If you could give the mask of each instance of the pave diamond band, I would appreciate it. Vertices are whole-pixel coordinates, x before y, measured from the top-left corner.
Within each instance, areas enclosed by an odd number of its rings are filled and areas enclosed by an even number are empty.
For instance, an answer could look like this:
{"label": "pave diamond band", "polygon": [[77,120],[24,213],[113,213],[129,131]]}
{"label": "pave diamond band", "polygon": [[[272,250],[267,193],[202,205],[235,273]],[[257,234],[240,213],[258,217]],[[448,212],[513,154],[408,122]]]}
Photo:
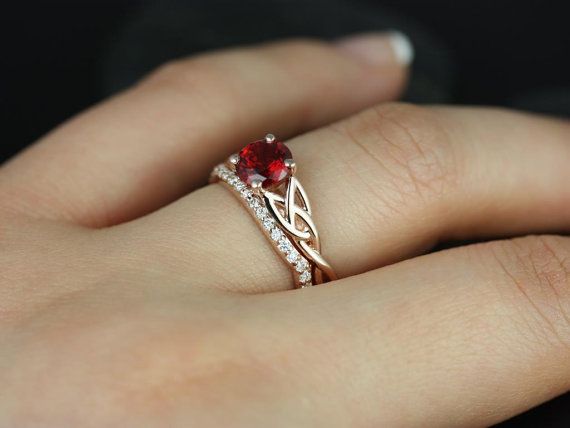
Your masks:
{"label": "pave diamond band", "polygon": [[265,204],[264,199],[256,195],[253,190],[237,177],[238,176],[223,163],[214,168],[212,176],[213,180],[218,180],[228,185],[243,201],[275,247],[280,255],[287,263],[293,272],[294,281],[297,287],[305,287],[313,285],[312,278],[311,267],[307,259],[303,257],[295,247],[294,243],[288,238],[283,230],[277,223],[271,215]]}
{"label": "pave diamond band", "polygon": [[296,166],[289,149],[284,143],[277,141],[273,135],[269,134],[264,139],[250,143],[237,154],[230,156],[227,162],[214,167],[211,177],[211,182],[224,182],[247,207],[277,252],[291,269],[296,287],[305,287],[324,283],[337,279],[334,271],[321,255],[320,238],[312,217],[312,211],[307,195],[301,184],[295,176]]}

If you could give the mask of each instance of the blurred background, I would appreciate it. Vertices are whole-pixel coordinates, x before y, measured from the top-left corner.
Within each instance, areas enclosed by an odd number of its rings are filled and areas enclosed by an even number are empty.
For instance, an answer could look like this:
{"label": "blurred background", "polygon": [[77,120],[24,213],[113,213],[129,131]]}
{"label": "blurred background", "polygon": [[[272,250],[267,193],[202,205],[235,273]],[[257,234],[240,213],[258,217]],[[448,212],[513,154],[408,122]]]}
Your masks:
{"label": "blurred background", "polygon": [[[166,60],[214,48],[292,36],[311,36],[332,39],[352,32],[393,29],[404,31],[412,40],[417,50],[409,89],[403,98],[410,102],[498,105],[570,117],[570,11],[566,1],[544,0],[478,0],[243,0],[129,1],[53,0],[5,2],[0,10],[1,55],[0,60],[0,105],[3,131],[0,147],[0,163],[75,113],[134,82],[144,74]],[[570,427],[570,395],[566,395],[499,426],[504,427]]]}

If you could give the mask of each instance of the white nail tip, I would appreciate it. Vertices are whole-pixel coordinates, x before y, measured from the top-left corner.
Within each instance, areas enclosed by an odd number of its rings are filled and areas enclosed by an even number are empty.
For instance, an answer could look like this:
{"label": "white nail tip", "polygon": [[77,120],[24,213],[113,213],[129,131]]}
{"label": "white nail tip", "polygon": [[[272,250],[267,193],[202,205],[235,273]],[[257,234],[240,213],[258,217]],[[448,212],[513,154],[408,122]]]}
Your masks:
{"label": "white nail tip", "polygon": [[404,34],[395,30],[390,33],[390,41],[393,50],[398,62],[406,66],[410,65],[413,61],[414,57],[414,48],[409,38]]}

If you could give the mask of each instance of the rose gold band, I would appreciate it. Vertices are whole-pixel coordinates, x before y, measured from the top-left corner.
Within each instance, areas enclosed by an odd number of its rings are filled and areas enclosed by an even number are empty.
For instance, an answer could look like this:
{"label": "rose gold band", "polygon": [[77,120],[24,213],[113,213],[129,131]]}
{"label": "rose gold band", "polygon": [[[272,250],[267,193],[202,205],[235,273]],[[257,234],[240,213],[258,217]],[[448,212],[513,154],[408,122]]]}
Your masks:
{"label": "rose gold band", "polygon": [[304,287],[313,285],[311,264],[301,255],[291,240],[287,236],[271,215],[265,204],[264,200],[254,193],[252,189],[243,182],[224,164],[220,164],[214,170],[212,176],[212,181],[219,181],[227,185],[235,195],[239,197],[256,220],[258,224],[277,252],[292,270],[294,283],[296,287]]}
{"label": "rose gold band", "polygon": [[[295,163],[290,159],[285,160],[285,165],[289,172],[287,179],[278,187],[270,190],[264,189],[258,180],[253,180],[251,187],[238,177],[235,166],[239,160],[239,155],[232,155],[225,164],[221,164],[215,167],[211,175],[211,182],[220,182],[226,185],[243,203],[253,216],[276,251],[286,263],[293,273],[293,279],[296,287],[304,287],[325,283],[336,279],[336,275],[330,265],[325,261],[320,252],[320,240],[318,232],[312,219],[312,210],[306,193],[295,175],[296,169]],[[265,138],[275,138],[269,135]]]}

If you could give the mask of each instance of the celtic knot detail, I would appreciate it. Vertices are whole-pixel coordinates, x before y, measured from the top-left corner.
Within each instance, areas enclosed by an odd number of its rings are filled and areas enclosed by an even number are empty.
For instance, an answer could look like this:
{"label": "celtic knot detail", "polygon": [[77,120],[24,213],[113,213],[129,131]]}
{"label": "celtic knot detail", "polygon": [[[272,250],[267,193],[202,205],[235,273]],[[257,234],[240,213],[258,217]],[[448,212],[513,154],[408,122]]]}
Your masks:
{"label": "celtic knot detail", "polygon": [[295,241],[295,243],[299,249],[308,259],[314,263],[316,268],[314,274],[324,282],[336,279],[334,272],[331,267],[323,258],[320,253],[320,238],[316,227],[312,219],[312,210],[306,192],[297,178],[293,176],[288,179],[286,190],[284,196],[282,196],[274,192],[266,191],[263,194],[266,205],[273,216]]}

